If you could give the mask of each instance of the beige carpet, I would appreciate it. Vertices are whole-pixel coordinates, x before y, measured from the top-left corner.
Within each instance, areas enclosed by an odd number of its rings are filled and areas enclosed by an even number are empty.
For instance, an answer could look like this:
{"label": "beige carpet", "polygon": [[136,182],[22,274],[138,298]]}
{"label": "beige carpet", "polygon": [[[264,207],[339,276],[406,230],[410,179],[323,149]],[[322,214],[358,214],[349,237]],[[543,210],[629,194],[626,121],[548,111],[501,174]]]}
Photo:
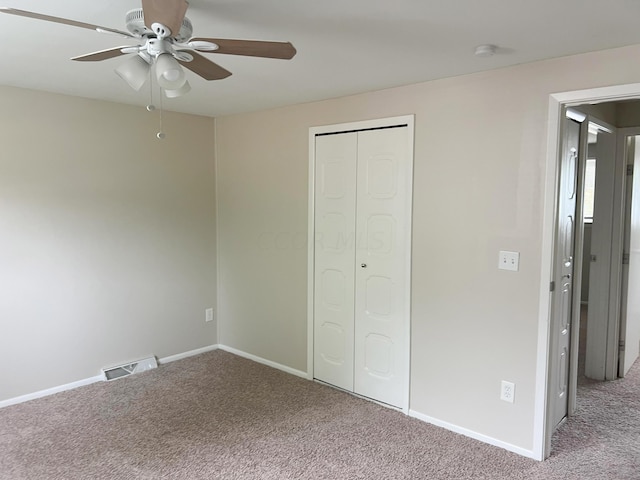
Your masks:
{"label": "beige carpet", "polygon": [[537,462],[415,420],[402,414],[321,385],[301,379],[218,350],[166,365],[156,370],[108,383],[99,383],[0,410],[0,480],[45,479],[413,479],[640,479],[640,366],[636,364],[628,379],[606,384],[584,385],[580,393],[580,413],[561,428],[554,438],[554,454],[547,462]]}

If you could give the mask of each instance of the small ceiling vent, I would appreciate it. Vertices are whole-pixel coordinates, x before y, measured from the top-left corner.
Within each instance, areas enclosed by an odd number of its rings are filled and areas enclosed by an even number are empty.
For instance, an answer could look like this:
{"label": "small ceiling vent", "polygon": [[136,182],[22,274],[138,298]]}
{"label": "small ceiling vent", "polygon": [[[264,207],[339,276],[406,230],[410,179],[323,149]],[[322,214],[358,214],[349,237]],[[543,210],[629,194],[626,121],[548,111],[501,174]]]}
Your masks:
{"label": "small ceiling vent", "polygon": [[142,359],[135,362],[102,369],[105,380],[109,381],[145,371],[157,368],[157,362],[155,357],[147,357],[149,358]]}

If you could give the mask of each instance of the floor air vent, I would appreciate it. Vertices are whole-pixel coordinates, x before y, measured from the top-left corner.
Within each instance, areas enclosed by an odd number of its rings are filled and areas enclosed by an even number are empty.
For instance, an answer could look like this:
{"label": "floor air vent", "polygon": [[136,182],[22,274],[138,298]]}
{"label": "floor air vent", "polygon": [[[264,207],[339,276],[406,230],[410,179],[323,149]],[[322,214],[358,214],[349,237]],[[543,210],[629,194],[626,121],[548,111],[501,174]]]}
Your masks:
{"label": "floor air vent", "polygon": [[102,369],[105,380],[110,381],[137,373],[152,369],[157,368],[157,362],[155,357],[149,357],[147,358],[131,363]]}

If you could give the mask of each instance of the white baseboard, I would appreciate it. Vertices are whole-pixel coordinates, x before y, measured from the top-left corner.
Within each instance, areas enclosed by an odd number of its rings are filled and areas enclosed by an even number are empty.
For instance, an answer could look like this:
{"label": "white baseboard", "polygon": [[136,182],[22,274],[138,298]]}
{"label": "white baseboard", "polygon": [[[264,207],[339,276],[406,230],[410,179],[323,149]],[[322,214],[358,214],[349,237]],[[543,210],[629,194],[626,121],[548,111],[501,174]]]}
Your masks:
{"label": "white baseboard", "polygon": [[512,452],[535,460],[539,460],[535,455],[533,451],[522,448],[473,431],[429,416],[413,410],[409,410],[409,416],[445,429],[480,441]]}
{"label": "white baseboard", "polygon": [[308,379],[308,373],[262,358],[236,349],[235,348],[220,344],[218,347],[219,349],[239,356],[268,366],[302,378]]}
{"label": "white baseboard", "polygon": [[[473,431],[447,422],[442,421],[413,410],[409,410],[408,415],[425,422],[429,423],[483,442],[512,452],[526,457],[538,460],[533,451],[522,448]],[[299,377],[307,379],[309,378],[307,373],[245,352],[225,345],[219,344],[219,349],[239,356],[271,367]],[[381,404],[386,407],[390,406]]]}
{"label": "white baseboard", "polygon": [[96,376],[62,385],[43,390],[20,396],[1,401],[0,402],[0,409],[8,406],[17,404],[51,395],[83,386],[105,380],[103,375],[98,375]]}
{"label": "white baseboard", "polygon": [[[447,422],[440,420],[410,409],[408,413],[411,417],[460,434],[532,459],[538,460],[533,451],[522,448]],[[302,378],[308,379],[308,373],[298,370],[225,345],[212,345],[161,358],[157,361],[160,365],[219,349],[268,366]],[[0,401],[0,408],[2,408],[40,398],[94,383],[105,380],[102,374],[92,377],[28,394]]]}
{"label": "white baseboard", "polygon": [[157,359],[160,365],[168,363],[186,358],[208,352],[216,350],[220,347],[216,344],[212,345],[173,355]]}
{"label": "white baseboard", "polygon": [[[61,392],[73,389],[100,381],[104,381],[104,375],[97,375],[97,376],[84,379],[32,393],[16,397],[0,401],[0,408],[2,408],[51,395]],[[218,349],[218,345],[211,345],[209,346],[161,358],[158,361],[159,364],[164,364],[193,356]]]}

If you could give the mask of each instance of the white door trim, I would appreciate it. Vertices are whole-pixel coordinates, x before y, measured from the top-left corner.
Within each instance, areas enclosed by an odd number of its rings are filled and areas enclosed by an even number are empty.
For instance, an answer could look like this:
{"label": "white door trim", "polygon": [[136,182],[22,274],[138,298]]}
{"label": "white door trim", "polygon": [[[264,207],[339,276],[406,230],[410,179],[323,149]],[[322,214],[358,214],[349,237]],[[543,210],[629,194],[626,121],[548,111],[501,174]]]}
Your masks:
{"label": "white door trim", "polygon": [[541,266],[536,381],[536,396],[535,401],[533,451],[535,459],[543,460],[549,456],[551,437],[554,428],[549,423],[551,417],[548,406],[549,388],[548,382],[549,378],[550,330],[551,308],[550,281],[552,282],[558,173],[560,145],[560,125],[564,107],[591,102],[595,103],[640,98],[640,83],[598,88],[552,94],[549,98],[547,150],[544,186]]}
{"label": "white door trim", "polygon": [[[309,175],[308,186],[309,190],[308,205],[308,247],[307,292],[307,378],[313,381],[314,363],[314,279],[315,273],[314,269],[315,212],[315,139],[317,135],[324,134],[382,128],[403,125],[408,125],[408,152],[411,160],[409,164],[407,173],[412,182],[413,176],[414,142],[414,133],[415,115],[406,115],[393,117],[312,127],[309,128]],[[405,414],[409,413],[410,384],[411,316],[411,245],[412,231],[408,231],[410,245],[407,250],[406,265],[406,288],[404,301],[407,313],[406,336],[405,340],[407,347],[406,357],[405,361],[407,366],[406,377],[406,400],[401,409]],[[411,191],[410,200],[408,204],[408,217],[413,224],[412,205],[413,196]]]}
{"label": "white door trim", "polygon": [[[640,136],[640,126],[617,128],[616,173],[616,179],[618,183],[614,200],[617,205],[621,205],[621,214],[614,217],[613,238],[614,250],[611,254],[621,259],[625,249],[625,243],[630,225],[630,219],[626,217],[626,208],[632,205],[627,203],[632,200],[633,184],[629,185],[632,191],[627,190],[627,176],[626,171],[628,159],[628,153],[626,141],[629,136]],[[615,273],[619,282],[617,310],[610,312],[620,321],[612,322],[615,324],[610,326],[608,348],[613,350],[615,354],[608,358],[608,367],[613,370],[607,372],[614,378],[624,378],[624,372],[630,365],[625,366],[624,355],[619,348],[623,322],[626,326],[628,291],[628,280],[629,270],[625,273],[622,263],[620,261],[616,266],[617,270]],[[623,357],[622,363],[618,364],[619,355]]]}

